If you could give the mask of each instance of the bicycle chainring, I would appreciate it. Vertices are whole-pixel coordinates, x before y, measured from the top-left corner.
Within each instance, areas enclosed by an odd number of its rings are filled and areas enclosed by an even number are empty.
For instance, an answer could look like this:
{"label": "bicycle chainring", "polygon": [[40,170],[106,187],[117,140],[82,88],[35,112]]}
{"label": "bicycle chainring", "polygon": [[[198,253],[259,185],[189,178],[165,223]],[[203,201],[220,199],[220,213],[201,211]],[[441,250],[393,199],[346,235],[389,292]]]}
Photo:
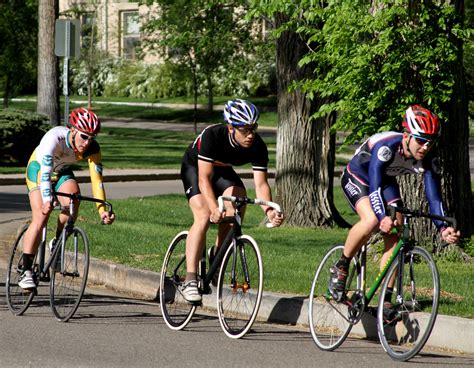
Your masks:
{"label": "bicycle chainring", "polygon": [[349,306],[348,313],[349,321],[351,324],[355,324],[359,322],[365,309],[365,299],[364,295],[361,290],[356,290],[348,301]]}

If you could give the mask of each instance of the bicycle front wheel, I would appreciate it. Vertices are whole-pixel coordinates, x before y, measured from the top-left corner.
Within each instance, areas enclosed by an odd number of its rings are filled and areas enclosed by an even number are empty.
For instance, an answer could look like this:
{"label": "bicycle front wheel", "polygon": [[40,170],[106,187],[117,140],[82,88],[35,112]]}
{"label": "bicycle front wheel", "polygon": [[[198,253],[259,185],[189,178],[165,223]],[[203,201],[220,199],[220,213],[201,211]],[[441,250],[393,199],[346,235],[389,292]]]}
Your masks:
{"label": "bicycle front wheel", "polygon": [[[59,248],[56,253],[50,269],[52,274],[50,282],[50,302],[54,316],[59,321],[66,322],[73,316],[77,309],[82,298],[87,282],[89,266],[89,242],[86,234],[82,229],[75,227],[71,233],[66,236],[64,250],[64,254]],[[56,247],[61,247],[61,237],[57,243]]]}
{"label": "bicycle front wheel", "polygon": [[235,247],[231,245],[225,254],[219,274],[217,303],[218,315],[221,326],[228,337],[237,339],[243,336],[249,331],[255,320],[260,306],[263,287],[263,263],[259,248],[255,240],[249,236],[244,235],[238,239]]}
{"label": "bicycle front wheel", "polygon": [[[344,245],[336,245],[328,251],[320,263],[316,271],[312,284],[309,299],[309,324],[312,337],[316,345],[322,350],[331,351],[339,347],[344,341],[352,329],[352,325],[349,321],[349,308],[347,304],[343,302],[339,303],[334,301],[328,290],[328,285],[330,278],[330,267],[334,265],[340,258],[343,252]],[[346,283],[346,294],[349,299],[352,293],[360,288],[359,274],[357,264],[357,257],[354,257],[348,272],[348,277]]]}
{"label": "bicycle front wheel", "polygon": [[25,225],[21,230],[12,248],[7,269],[6,288],[6,294],[7,304],[11,312],[16,315],[22,315],[29,307],[35,295],[35,291],[28,291],[21,288],[18,284],[21,275],[23,271],[22,261],[23,251],[23,243],[26,231],[27,231],[29,225]]}
{"label": "bicycle front wheel", "polygon": [[181,288],[186,276],[186,242],[188,231],[183,231],[176,236],[172,241],[165,256],[161,273],[160,282],[160,305],[163,317],[168,327],[174,330],[181,330],[189,323],[196,309],[196,305],[189,304],[184,298],[181,292]]}
{"label": "bicycle front wheel", "polygon": [[385,351],[395,360],[406,361],[412,358],[422,349],[429,337],[436,319],[439,300],[439,277],[435,261],[429,252],[419,247],[415,247],[405,253],[405,261],[401,268],[401,275],[402,283],[399,291],[396,280],[392,296],[397,298],[391,308],[384,308],[384,301],[388,292],[389,280],[398,276],[399,260],[394,261],[389,269],[382,286],[377,315],[377,327],[380,340]]}

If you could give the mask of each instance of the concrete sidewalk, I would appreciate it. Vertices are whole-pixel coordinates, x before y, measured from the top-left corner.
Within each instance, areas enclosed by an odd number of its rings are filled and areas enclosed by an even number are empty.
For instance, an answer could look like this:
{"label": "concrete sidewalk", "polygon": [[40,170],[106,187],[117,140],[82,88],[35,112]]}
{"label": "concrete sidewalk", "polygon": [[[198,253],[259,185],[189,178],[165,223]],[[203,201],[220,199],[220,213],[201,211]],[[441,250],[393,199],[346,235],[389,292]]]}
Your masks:
{"label": "concrete sidewalk", "polygon": [[[158,301],[158,287],[160,279],[160,273],[137,269],[95,259],[91,259],[89,274],[89,284],[97,284],[125,293],[133,295],[138,298]],[[436,349],[447,350],[452,353],[459,353],[474,354],[474,320],[471,319],[439,315],[427,345]],[[264,292],[258,317],[259,321],[303,326],[308,328],[308,296],[302,296]],[[7,224],[0,224],[0,267],[6,268],[9,250],[18,230],[25,221],[18,220]],[[378,339],[375,318],[367,312],[363,317],[361,322],[353,328],[352,333],[356,336],[364,338]],[[216,292],[203,298],[203,306],[209,309],[216,310]]]}

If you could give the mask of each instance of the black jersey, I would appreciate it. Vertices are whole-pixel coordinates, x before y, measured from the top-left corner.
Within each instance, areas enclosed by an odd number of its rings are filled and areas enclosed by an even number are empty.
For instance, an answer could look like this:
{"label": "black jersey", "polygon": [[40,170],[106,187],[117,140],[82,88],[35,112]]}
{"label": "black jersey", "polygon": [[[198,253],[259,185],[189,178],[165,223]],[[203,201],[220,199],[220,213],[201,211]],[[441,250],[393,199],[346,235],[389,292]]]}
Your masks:
{"label": "black jersey", "polygon": [[226,125],[216,124],[205,128],[192,144],[188,148],[182,161],[189,165],[197,166],[198,159],[211,163],[215,166],[241,166],[250,163],[255,171],[267,171],[268,163],[268,152],[266,144],[257,133],[251,146],[247,148],[239,146],[230,133]]}

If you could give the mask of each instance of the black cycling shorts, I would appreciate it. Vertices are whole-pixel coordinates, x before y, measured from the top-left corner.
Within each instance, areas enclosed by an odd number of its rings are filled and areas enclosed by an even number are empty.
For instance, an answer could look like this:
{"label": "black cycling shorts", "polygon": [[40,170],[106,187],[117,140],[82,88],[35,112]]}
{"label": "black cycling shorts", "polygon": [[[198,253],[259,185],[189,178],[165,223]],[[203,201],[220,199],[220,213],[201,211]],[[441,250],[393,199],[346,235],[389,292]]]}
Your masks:
{"label": "black cycling shorts", "polygon": [[[365,197],[369,197],[369,186],[368,186],[357,179],[357,177],[351,174],[346,168],[341,175],[341,184],[343,192],[352,208],[356,213],[356,205],[358,201]],[[402,205],[399,187],[395,177],[388,177],[382,185],[382,191],[385,205],[395,203],[399,206]]]}
{"label": "black cycling shorts", "polygon": [[[216,198],[221,195],[222,195],[225,190],[230,187],[235,186],[241,187],[245,189],[243,182],[233,168],[229,166],[223,167],[215,166],[212,181],[212,185]],[[183,162],[181,168],[181,178],[186,196],[188,200],[195,195],[200,194],[198,179],[198,170],[196,166],[187,164],[188,163]]]}

